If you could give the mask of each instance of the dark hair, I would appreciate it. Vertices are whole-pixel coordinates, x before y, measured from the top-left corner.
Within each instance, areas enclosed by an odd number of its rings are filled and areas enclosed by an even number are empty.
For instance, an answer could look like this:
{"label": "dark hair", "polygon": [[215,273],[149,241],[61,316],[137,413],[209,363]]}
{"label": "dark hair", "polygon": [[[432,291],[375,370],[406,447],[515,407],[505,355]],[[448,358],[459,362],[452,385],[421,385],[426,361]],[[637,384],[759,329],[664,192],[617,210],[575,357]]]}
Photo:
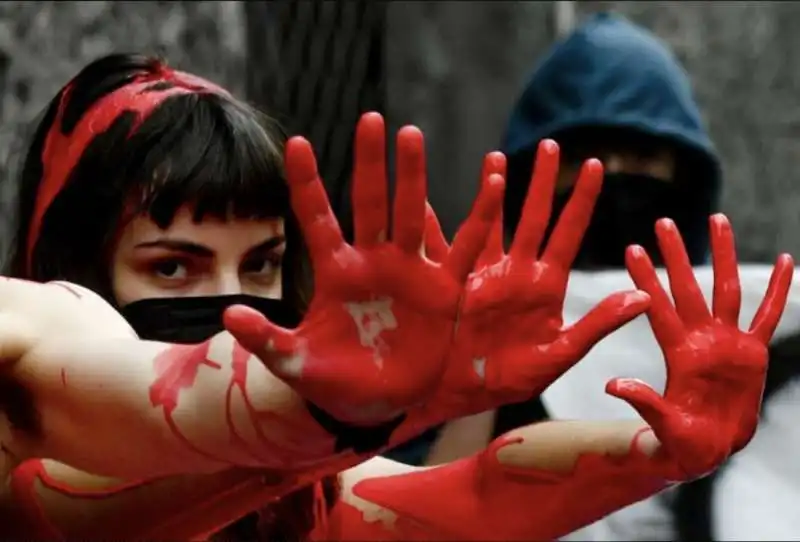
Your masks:
{"label": "dark hair", "polygon": [[[53,98],[35,130],[20,169],[16,235],[12,247],[9,275],[38,281],[67,280],[92,289],[113,304],[108,251],[124,220],[131,212],[148,214],[161,228],[168,228],[178,209],[189,203],[198,222],[209,215],[219,219],[284,217],[287,242],[283,276],[285,297],[299,309],[304,309],[310,286],[304,247],[297,223],[291,212],[283,170],[283,148],[287,136],[276,122],[222,91],[182,92],[168,95],[143,118],[122,106],[107,128],[91,136],[41,220],[39,232],[29,255],[28,235],[35,220],[35,209],[49,156],[44,155],[48,134],[57,129],[63,137],[71,137],[86,114],[106,97],[142,77],[152,76],[155,80],[144,92],[161,92],[180,84],[158,74],[169,73],[160,59],[136,54],[113,54],[90,63]],[[271,540],[277,532],[282,540],[305,539],[314,526],[315,490],[310,486],[284,498],[275,505],[280,514],[265,510],[258,531]],[[336,477],[322,481],[331,504],[336,497]],[[255,530],[234,537],[259,538]]]}
{"label": "dark hair", "polygon": [[[10,274],[39,281],[66,279],[91,288],[111,302],[108,249],[120,227],[120,221],[132,211],[146,213],[161,227],[168,227],[181,205],[190,204],[198,221],[207,216],[250,218],[285,217],[287,246],[284,290],[291,301],[302,303],[308,282],[302,240],[288,202],[288,190],[283,176],[282,155],[286,135],[272,119],[228,95],[209,92],[188,92],[168,96],[143,119],[123,107],[107,129],[93,136],[65,180],[63,187],[48,207],[30,256],[27,241],[47,157],[43,155],[48,134],[52,129],[69,138],[89,109],[103,98],[145,74],[156,74],[164,68],[160,60],[145,56],[116,54],[101,58],[85,67],[50,103],[33,136],[20,171],[17,225]],[[162,91],[173,85],[169,81],[156,82],[147,90]]]}

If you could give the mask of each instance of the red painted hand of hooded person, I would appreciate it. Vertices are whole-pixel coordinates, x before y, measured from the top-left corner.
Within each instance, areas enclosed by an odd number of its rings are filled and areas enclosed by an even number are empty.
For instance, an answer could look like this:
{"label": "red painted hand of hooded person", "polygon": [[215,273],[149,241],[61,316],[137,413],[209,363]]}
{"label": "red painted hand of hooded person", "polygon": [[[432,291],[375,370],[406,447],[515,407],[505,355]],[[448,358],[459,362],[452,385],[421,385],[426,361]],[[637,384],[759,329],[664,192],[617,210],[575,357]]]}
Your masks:
{"label": "red painted hand of hooded person", "polygon": [[663,396],[642,382],[632,379],[618,378],[607,383],[607,393],[622,399],[634,407],[651,427],[671,465],[675,467],[674,480],[685,480],[702,476],[715,468],[732,453],[739,451],[751,440],[757,426],[768,360],[767,347],[785,307],[794,269],[791,257],[787,253],[778,257],[764,298],[747,331],[739,330],[741,294],[733,233],[726,216],[719,214],[710,218],[714,282],[712,306],[710,311],[695,278],[679,232],[672,220],[662,219],[656,226],[658,241],[668,274],[674,305],[660,283],[649,257],[641,247],[630,247],[626,254],[627,268],[637,287],[651,295],[651,306],[647,314],[656,338],[662,349],[667,367],[667,384]]}
{"label": "red painted hand of hooded person", "polygon": [[423,135],[416,127],[403,127],[397,135],[396,185],[392,225],[389,229],[384,121],[380,115],[371,112],[361,118],[356,132],[352,198],[355,226],[355,243],[346,243],[326,197],[309,142],[296,136],[287,143],[285,164],[292,205],[310,253],[315,289],[307,314],[297,329],[287,330],[270,323],[263,315],[243,306],[230,307],[225,314],[225,327],[275,374],[311,402],[341,422],[364,425],[388,421],[427,398],[439,384],[445,368],[445,356],[450,345],[463,285],[483,246],[502,203],[503,179],[497,175],[484,187],[447,258],[437,263],[426,258],[422,249],[426,218],[426,172]]}
{"label": "red painted hand of hooded person", "polygon": [[[464,415],[527,399],[539,393],[575,364],[601,339],[643,312],[650,302],[646,293],[635,291],[615,293],[602,301],[578,322],[564,326],[562,315],[570,269],[590,221],[594,205],[601,188],[603,171],[599,160],[589,160],[584,164],[570,200],[564,209],[544,250],[540,250],[549,222],[559,163],[559,147],[553,140],[544,140],[539,146],[531,183],[515,238],[508,253],[503,250],[502,221],[499,217],[476,267],[467,282],[455,340],[444,381],[436,406],[442,406],[450,415]],[[434,215],[429,214],[426,247],[433,259],[443,258],[450,253]],[[484,161],[484,183],[495,173],[505,173],[505,157],[500,153],[490,153]]]}

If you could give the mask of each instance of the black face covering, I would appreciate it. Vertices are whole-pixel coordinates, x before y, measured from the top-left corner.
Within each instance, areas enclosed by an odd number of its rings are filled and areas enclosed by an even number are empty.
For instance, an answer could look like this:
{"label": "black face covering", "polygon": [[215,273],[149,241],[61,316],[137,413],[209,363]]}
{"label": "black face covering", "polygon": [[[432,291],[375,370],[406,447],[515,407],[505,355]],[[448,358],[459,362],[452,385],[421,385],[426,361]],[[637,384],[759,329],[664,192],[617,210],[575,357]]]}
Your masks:
{"label": "black face covering", "polygon": [[145,299],[124,306],[120,312],[141,339],[183,344],[198,344],[224,330],[222,316],[225,309],[231,305],[240,304],[248,306],[259,311],[275,324],[289,328],[296,327],[301,319],[301,315],[285,301],[246,295],[227,295],[223,296],[160,298]]}
{"label": "black face covering", "polygon": [[[605,174],[602,191],[597,201],[592,219],[573,267],[577,269],[619,268],[624,267],[625,248],[633,243],[643,246],[656,264],[661,262],[655,234],[655,222],[661,218],[667,217],[675,219],[679,208],[678,194],[675,185],[646,175],[624,174]],[[553,216],[558,216],[571,195],[571,192],[557,196],[554,203]]]}

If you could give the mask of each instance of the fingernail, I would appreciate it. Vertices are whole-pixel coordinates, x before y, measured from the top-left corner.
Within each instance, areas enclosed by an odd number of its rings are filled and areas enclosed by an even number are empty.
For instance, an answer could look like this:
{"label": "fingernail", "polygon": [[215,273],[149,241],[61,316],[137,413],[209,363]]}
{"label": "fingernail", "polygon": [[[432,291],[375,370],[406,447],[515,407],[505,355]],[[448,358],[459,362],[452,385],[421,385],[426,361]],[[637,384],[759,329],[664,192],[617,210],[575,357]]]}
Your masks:
{"label": "fingernail", "polygon": [[362,121],[383,121],[383,118],[381,114],[377,112],[373,111],[369,112],[367,112],[362,115],[361,118]]}
{"label": "fingernail", "polygon": [[418,126],[412,125],[404,125],[398,132],[398,136],[403,136],[407,137],[412,136],[420,137],[424,135]]}
{"label": "fingernail", "polygon": [[634,258],[640,258],[646,256],[646,252],[642,246],[638,245],[630,245],[627,250],[630,256]]}
{"label": "fingernail", "polygon": [[650,296],[645,292],[636,290],[634,291],[626,292],[623,298],[623,307],[627,308],[633,305],[639,305],[643,303],[649,302]]}
{"label": "fingernail", "polygon": [[545,139],[540,142],[539,149],[540,151],[545,152],[549,154],[555,153],[559,151],[559,147],[555,140],[549,139]]}

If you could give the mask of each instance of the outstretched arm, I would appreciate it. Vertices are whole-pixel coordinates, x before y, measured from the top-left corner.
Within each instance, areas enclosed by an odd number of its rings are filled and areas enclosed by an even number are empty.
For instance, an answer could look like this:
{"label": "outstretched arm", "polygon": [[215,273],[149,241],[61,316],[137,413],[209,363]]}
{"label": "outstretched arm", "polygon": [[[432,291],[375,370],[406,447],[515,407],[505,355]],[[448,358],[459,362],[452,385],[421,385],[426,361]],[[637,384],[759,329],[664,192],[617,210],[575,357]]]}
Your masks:
{"label": "outstretched arm", "polygon": [[[219,472],[236,466],[291,472],[299,486],[328,473],[338,472],[378,452],[382,444],[389,447],[413,436],[431,423],[417,410],[387,429],[324,426],[311,412],[305,400],[268,370],[259,359],[243,349],[228,333],[222,333],[199,345],[174,345],[139,340],[121,316],[93,292],[69,283],[42,284],[8,279],[0,281],[0,344],[5,362],[0,367],[0,475],[4,476],[14,465],[31,458],[49,458],[88,472],[128,480],[151,479],[168,475]],[[366,446],[355,451],[351,448],[366,442]]]}
{"label": "outstretched arm", "polygon": [[377,539],[386,540],[551,540],[591,523],[620,508],[643,499],[667,487],[674,472],[674,464],[667,458],[649,427],[641,422],[548,422],[516,430],[494,441],[487,450],[473,456],[444,466],[417,469],[378,458],[346,472],[343,477],[343,494],[330,519],[327,537],[344,540]]}
{"label": "outstretched arm", "polygon": [[[231,307],[225,314],[225,326],[239,341],[224,333],[199,346],[176,346],[136,340],[112,308],[87,312],[80,297],[102,301],[90,292],[82,291],[59,309],[53,309],[55,291],[34,293],[38,285],[16,281],[17,290],[40,297],[37,306],[43,309],[26,320],[43,329],[41,345],[5,359],[23,358],[0,371],[0,379],[11,383],[11,395],[0,386],[0,401],[16,403],[5,409],[16,431],[9,440],[0,422],[0,451],[16,458],[49,457],[90,472],[127,479],[222,470],[234,466],[314,471],[312,477],[337,471],[461,412],[456,411],[436,416],[421,408],[442,379],[464,282],[502,204],[503,179],[496,175],[488,178],[450,253],[438,264],[421,255],[426,198],[423,138],[420,131],[410,126],[399,133],[398,170],[392,240],[386,238],[388,215],[385,180],[385,139],[383,118],[375,114],[364,116],[357,131],[355,189],[356,243],[346,244],[326,198],[309,142],[296,137],[287,144],[286,169],[292,204],[313,262],[315,296],[304,319],[296,329],[283,329],[247,307]],[[0,310],[17,318],[31,301],[9,305],[0,290]],[[124,333],[104,334],[105,319],[123,325]],[[0,344],[7,355],[6,323],[0,319]],[[86,427],[93,427],[91,447],[80,436]],[[76,314],[89,315],[77,326],[69,322]],[[133,441],[148,444],[136,450],[124,443]]]}
{"label": "outstretched arm", "polygon": [[0,326],[0,340],[9,361],[0,376],[2,408],[12,429],[0,430],[3,447],[15,461],[45,456],[90,472],[127,479],[152,478],[171,474],[213,472],[239,465],[286,470],[303,466],[305,457],[317,459],[333,456],[333,440],[309,414],[303,399],[271,374],[258,359],[242,349],[227,332],[199,345],[173,345],[138,340],[119,314],[93,293],[68,283],[39,284],[22,281],[0,280],[5,319]]}

